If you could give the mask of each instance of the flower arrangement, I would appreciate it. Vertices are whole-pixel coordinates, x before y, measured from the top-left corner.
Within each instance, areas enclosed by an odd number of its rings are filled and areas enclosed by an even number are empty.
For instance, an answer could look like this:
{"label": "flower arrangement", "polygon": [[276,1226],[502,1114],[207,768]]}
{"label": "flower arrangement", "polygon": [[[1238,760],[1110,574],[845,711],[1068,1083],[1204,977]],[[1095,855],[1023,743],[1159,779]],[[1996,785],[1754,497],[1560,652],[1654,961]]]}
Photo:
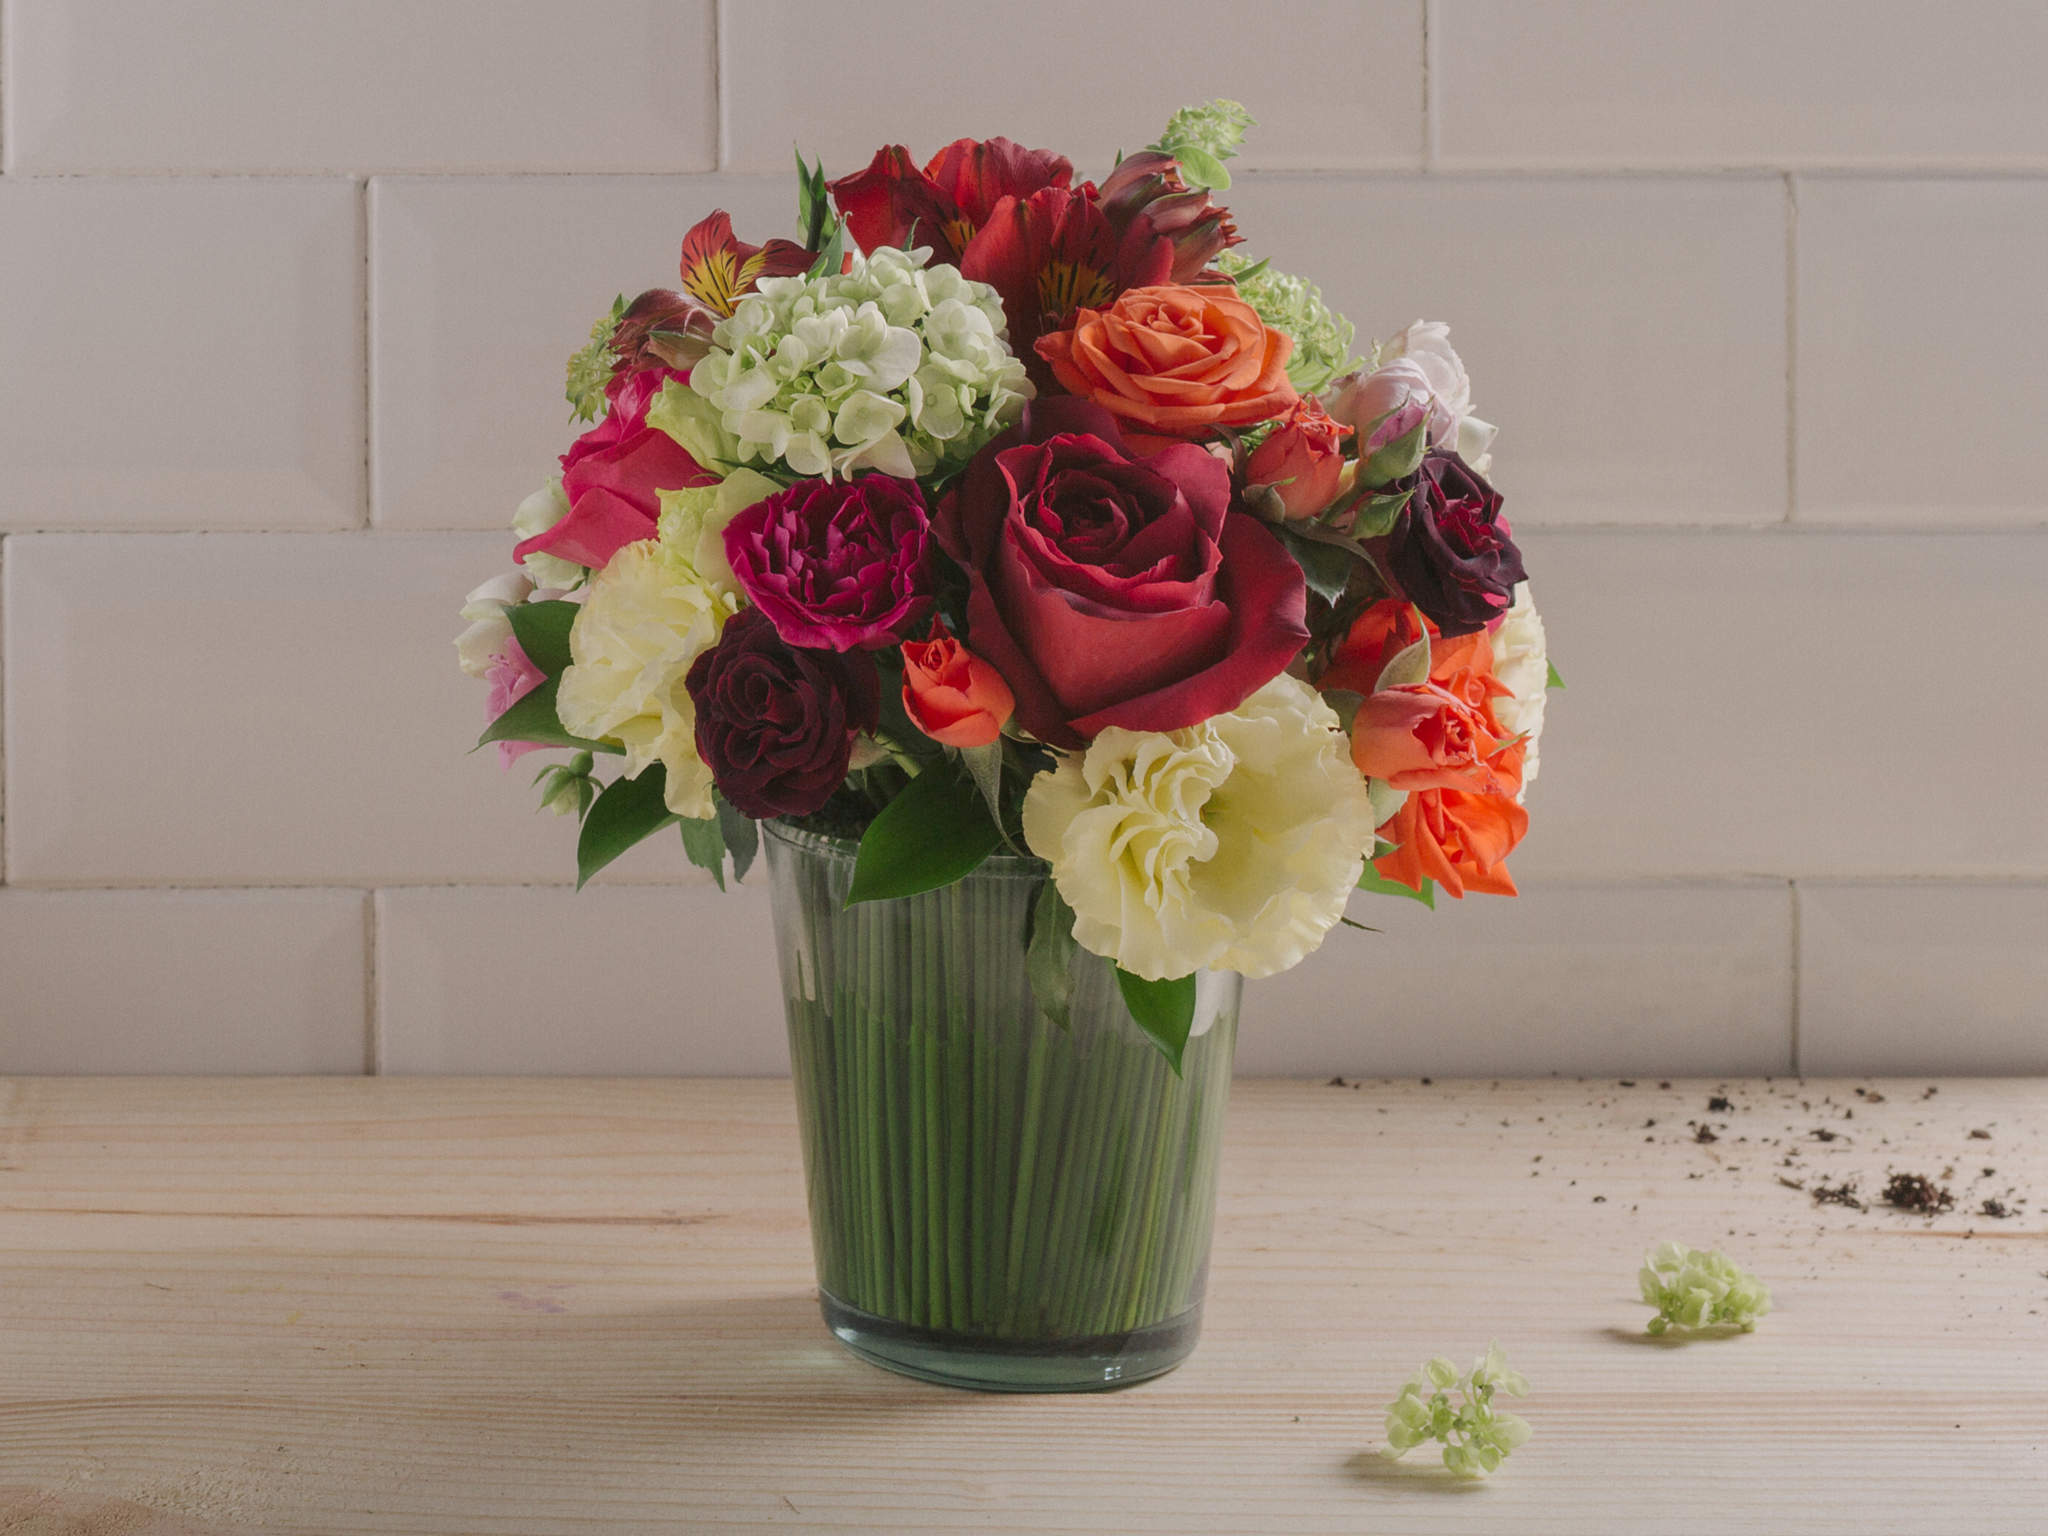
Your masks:
{"label": "flower arrangement", "polygon": [[461,665],[489,684],[487,741],[508,761],[546,747],[572,754],[539,773],[545,805],[579,817],[583,880],[641,839],[676,824],[693,863],[744,875],[764,818],[860,840],[852,902],[942,889],[1005,847],[1050,866],[1032,941],[1106,956],[1135,1018],[1177,1063],[1205,967],[1264,977],[1300,962],[1342,920],[1351,891],[1515,893],[1505,860],[1524,834],[1548,685],[1544,632],[1489,469],[1494,428],[1474,414],[1469,377],[1442,324],[1421,322],[1353,357],[1354,331],[1309,283],[1253,258],[1218,195],[1250,118],[1224,101],[1178,113],[1158,142],[1085,182],[1065,157],[1000,139],[957,141],[921,165],[900,145],[836,181],[798,157],[798,239],[747,244],[717,211],[683,237],[679,286],[616,302],[569,365],[569,401],[588,428],[516,516],[513,567],[469,594]]}

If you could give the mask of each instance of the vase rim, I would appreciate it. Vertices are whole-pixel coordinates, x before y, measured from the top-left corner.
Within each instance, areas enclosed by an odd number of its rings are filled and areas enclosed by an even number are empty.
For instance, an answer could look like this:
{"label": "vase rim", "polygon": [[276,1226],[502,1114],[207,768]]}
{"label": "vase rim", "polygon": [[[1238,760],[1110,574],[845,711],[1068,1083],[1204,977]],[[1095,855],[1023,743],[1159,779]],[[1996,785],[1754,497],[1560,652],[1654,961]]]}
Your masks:
{"label": "vase rim", "polygon": [[[857,839],[813,831],[796,826],[783,818],[770,818],[758,823],[765,833],[794,848],[813,855],[853,862],[859,846]],[[998,852],[990,855],[964,878],[1007,878],[1042,880],[1050,875],[1050,864],[1034,856]]]}

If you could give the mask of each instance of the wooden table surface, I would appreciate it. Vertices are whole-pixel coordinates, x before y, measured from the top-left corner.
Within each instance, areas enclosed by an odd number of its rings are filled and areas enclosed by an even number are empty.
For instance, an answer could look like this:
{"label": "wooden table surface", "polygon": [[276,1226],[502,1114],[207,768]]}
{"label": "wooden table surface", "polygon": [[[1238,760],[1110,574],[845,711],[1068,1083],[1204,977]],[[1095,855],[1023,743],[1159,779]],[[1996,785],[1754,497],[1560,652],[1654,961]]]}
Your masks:
{"label": "wooden table surface", "polygon": [[[782,1081],[0,1080],[0,1534],[749,1532],[758,1531],[1769,1533],[2048,1532],[2048,1085],[2040,1081],[1242,1083],[1232,1106],[1205,1339],[1187,1366],[1154,1384],[1080,1398],[995,1397],[928,1387],[861,1364],[830,1339],[816,1314],[790,1089]],[[1533,1438],[1488,1485],[1454,1483],[1425,1451],[1395,1465],[1378,1458],[1384,1401],[1426,1355],[1473,1357],[1494,1335],[1531,1379]],[[1662,1237],[1727,1249],[1771,1284],[1778,1306],[1755,1335],[1680,1343],[1648,1340],[1634,1276],[1644,1250]],[[1896,1170],[1936,1176],[1958,1201],[1938,1218],[1814,1203],[1811,1187],[1853,1178],[1868,1197]]]}

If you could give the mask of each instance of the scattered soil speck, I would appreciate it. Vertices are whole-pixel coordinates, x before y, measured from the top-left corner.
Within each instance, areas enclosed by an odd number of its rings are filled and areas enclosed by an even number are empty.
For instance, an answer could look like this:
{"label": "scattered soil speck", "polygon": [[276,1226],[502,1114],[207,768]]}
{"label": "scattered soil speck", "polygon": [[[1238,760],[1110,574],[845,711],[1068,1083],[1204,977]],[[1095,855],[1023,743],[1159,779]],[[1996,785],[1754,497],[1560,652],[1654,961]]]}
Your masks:
{"label": "scattered soil speck", "polygon": [[1972,1128],[1968,1133],[1969,1139],[1980,1140],[1988,1140],[1992,1139],[1991,1133],[1988,1129]]}
{"label": "scattered soil speck", "polygon": [[1732,1102],[1726,1097],[1722,1095],[1714,1095],[1708,1099],[1707,1107],[1708,1113],[1730,1113],[1733,1109]]}
{"label": "scattered soil speck", "polygon": [[1896,1173],[1890,1176],[1882,1195],[1883,1202],[1894,1209],[1923,1214],[1933,1214],[1952,1209],[1955,1201],[1948,1189],[1920,1174]]}
{"label": "scattered soil speck", "polygon": [[1658,1087],[1662,1090],[1669,1090],[1673,1084],[1668,1080],[1659,1080]]}
{"label": "scattered soil speck", "polygon": [[1936,1096],[1938,1092],[1938,1086],[1929,1085],[1922,1094],[1923,1099],[1930,1099]]}
{"label": "scattered soil speck", "polygon": [[1329,1079],[1325,1086],[1336,1087],[1342,1088],[1348,1086],[1346,1080],[1340,1075],[1336,1075]]}
{"label": "scattered soil speck", "polygon": [[1627,1088],[1632,1088],[1636,1086],[1636,1080],[1618,1080],[1620,1087]]}
{"label": "scattered soil speck", "polygon": [[2013,1213],[2003,1200],[1995,1198],[1987,1198],[1981,1202],[1980,1211],[1982,1215],[1995,1219],[2006,1219]]}
{"label": "scattered soil speck", "polygon": [[1823,1142],[1832,1142],[1839,1139],[1838,1133],[1826,1128],[1815,1128],[1808,1133],[1813,1139]]}
{"label": "scattered soil speck", "polygon": [[1867,1209],[1864,1203],[1857,1195],[1857,1185],[1855,1179],[1849,1179],[1831,1186],[1824,1182],[1813,1187],[1811,1193],[1816,1204],[1838,1205],[1860,1211]]}
{"label": "scattered soil speck", "polygon": [[1855,1091],[1858,1096],[1863,1098],[1870,1103],[1880,1103],[1885,1102],[1885,1096],[1882,1092],[1875,1090],[1869,1090],[1859,1087]]}
{"label": "scattered soil speck", "polygon": [[1592,1197],[1592,1203],[1606,1203],[1606,1197],[1603,1195],[1596,1195]]}
{"label": "scattered soil speck", "polygon": [[1717,1142],[1720,1138],[1708,1125],[1701,1123],[1696,1126],[1694,1140],[1699,1143],[1706,1144]]}

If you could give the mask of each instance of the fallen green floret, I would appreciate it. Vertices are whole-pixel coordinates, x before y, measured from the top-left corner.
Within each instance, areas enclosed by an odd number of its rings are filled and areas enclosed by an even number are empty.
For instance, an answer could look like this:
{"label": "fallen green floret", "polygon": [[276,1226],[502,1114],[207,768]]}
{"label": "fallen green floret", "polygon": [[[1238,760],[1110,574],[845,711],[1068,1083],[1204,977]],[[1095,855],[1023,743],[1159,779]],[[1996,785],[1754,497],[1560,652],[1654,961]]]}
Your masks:
{"label": "fallen green floret", "polygon": [[1521,1374],[1509,1369],[1496,1341],[1462,1377],[1451,1360],[1440,1356],[1429,1361],[1407,1382],[1386,1410],[1387,1444],[1380,1454],[1395,1460],[1414,1447],[1433,1441],[1442,1443],[1444,1465],[1455,1475],[1484,1478],[1529,1437],[1532,1429],[1523,1418],[1495,1410],[1492,1400],[1498,1391],[1518,1398],[1527,1394],[1529,1384]]}
{"label": "fallen green floret", "polygon": [[1658,1311],[1647,1323],[1647,1332],[1658,1336],[1673,1328],[1692,1329],[1726,1327],[1753,1332],[1759,1319],[1772,1309],[1769,1289],[1722,1252],[1693,1250],[1677,1242],[1665,1241],[1648,1255],[1639,1277],[1644,1302]]}

